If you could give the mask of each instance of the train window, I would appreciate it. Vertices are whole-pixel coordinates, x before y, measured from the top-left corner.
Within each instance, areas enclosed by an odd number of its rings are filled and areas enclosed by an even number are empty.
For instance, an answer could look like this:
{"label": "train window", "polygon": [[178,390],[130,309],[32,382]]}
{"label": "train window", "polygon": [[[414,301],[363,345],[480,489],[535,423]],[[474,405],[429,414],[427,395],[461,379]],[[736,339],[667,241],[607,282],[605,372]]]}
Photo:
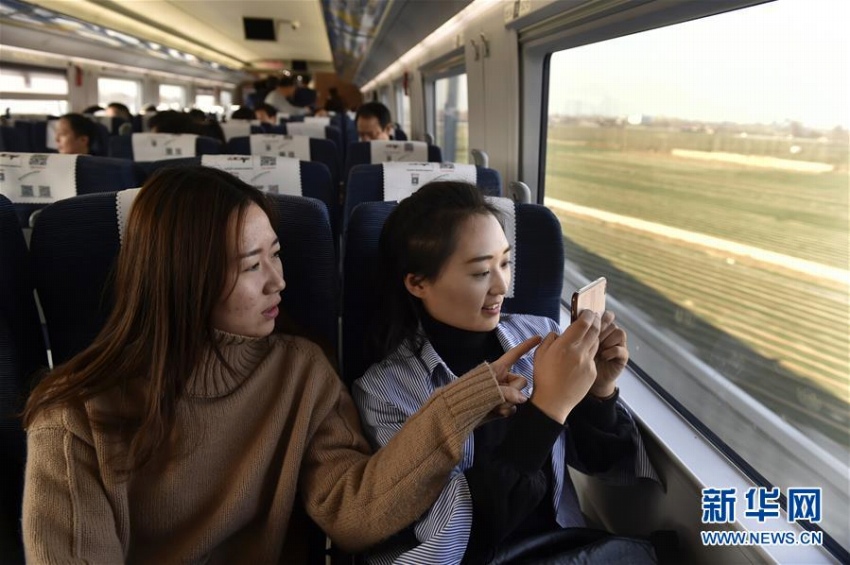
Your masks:
{"label": "train window", "polygon": [[68,84],[67,77],[64,71],[56,71],[0,66],[0,108],[4,113],[8,108],[9,114],[26,115],[60,115],[68,112],[69,107],[67,99],[68,91]]}
{"label": "train window", "polygon": [[183,86],[177,85],[159,84],[159,100],[158,109],[163,110],[174,110],[181,111],[187,106],[186,101],[187,97],[186,88]]}
{"label": "train window", "polygon": [[217,105],[214,89],[197,88],[196,91],[194,107],[208,113],[221,113],[221,108]]}
{"label": "train window", "polygon": [[468,140],[468,113],[467,90],[467,75],[463,73],[434,81],[434,97],[436,108],[436,143],[441,147],[443,160],[462,163],[469,163]]}
{"label": "train window", "polygon": [[850,12],[844,0],[775,2],[553,52],[549,60],[544,203],[562,220],[568,269],[590,279],[605,275],[616,313],[629,332],[633,361],[774,486],[823,488],[823,529],[845,547],[850,546],[848,481],[850,454],[848,272],[848,148],[850,123],[846,26]]}
{"label": "train window", "polygon": [[121,103],[127,106],[131,113],[136,113],[140,107],[140,101],[141,89],[139,81],[135,80],[103,77],[98,78],[98,102],[100,106],[105,107],[110,103],[115,102]]}

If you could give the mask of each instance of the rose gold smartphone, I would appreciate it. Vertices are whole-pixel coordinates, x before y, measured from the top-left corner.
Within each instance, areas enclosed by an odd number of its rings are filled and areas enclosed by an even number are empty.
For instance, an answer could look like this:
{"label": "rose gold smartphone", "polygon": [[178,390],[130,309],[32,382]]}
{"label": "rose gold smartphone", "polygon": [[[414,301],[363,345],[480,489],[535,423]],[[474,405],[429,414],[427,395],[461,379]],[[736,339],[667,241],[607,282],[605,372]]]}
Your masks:
{"label": "rose gold smartphone", "polygon": [[571,304],[571,322],[576,320],[579,314],[584,310],[588,309],[596,313],[601,317],[605,310],[607,281],[605,277],[601,277],[573,293]]}

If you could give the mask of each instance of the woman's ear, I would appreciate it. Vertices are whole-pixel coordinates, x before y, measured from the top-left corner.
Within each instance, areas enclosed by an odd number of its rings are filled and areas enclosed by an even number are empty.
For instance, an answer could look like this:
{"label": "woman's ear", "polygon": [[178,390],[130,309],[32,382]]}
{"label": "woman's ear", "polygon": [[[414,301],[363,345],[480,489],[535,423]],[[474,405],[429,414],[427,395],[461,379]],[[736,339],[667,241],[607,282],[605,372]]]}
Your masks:
{"label": "woman's ear", "polygon": [[409,293],[418,298],[422,299],[427,291],[427,279],[420,275],[416,275],[412,273],[408,273],[404,279],[405,286]]}

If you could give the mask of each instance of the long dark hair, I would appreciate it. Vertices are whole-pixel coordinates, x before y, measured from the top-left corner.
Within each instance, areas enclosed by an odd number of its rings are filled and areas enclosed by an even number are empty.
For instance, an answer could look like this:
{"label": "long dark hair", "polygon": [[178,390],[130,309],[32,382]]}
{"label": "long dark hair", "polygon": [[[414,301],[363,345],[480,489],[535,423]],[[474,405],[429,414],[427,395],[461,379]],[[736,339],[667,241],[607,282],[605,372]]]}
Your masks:
{"label": "long dark hair", "polygon": [[127,471],[144,466],[172,435],[177,405],[184,392],[187,380],[209,350],[216,351],[211,315],[213,308],[234,283],[229,257],[241,231],[247,207],[256,203],[275,223],[273,209],[262,192],[223,171],[197,166],[162,169],[145,183],[134,203],[128,219],[125,239],[117,259],[114,289],[115,305],[104,327],[89,347],[50,373],[33,389],[23,415],[24,426],[30,426],[39,414],[53,407],[79,404],[102,393],[142,379],[143,399],[133,399],[139,416],[130,422],[102,419],[103,430],[125,433],[130,427]]}
{"label": "long dark hair", "polygon": [[491,214],[501,222],[501,216],[497,208],[488,203],[478,188],[468,183],[453,181],[440,181],[427,184],[411,196],[401,201],[387,219],[379,239],[379,285],[385,305],[376,316],[377,341],[374,345],[376,358],[383,359],[408,339],[418,352],[424,341],[418,330],[423,305],[420,300],[409,293],[404,283],[407,274],[413,274],[425,280],[435,280],[456,248],[461,227],[471,216]]}

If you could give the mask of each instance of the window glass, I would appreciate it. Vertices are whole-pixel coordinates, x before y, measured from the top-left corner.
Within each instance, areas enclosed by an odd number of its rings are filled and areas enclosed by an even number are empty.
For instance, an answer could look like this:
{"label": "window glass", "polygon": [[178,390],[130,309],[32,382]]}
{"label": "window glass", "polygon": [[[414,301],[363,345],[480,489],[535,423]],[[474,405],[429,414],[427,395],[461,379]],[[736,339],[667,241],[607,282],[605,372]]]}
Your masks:
{"label": "window glass", "polygon": [[544,201],[562,221],[568,269],[576,269],[587,279],[608,277],[610,305],[629,332],[631,358],[769,481],[781,488],[804,486],[823,488],[823,528],[845,547],[850,546],[850,524],[847,519],[850,451],[848,273],[848,225],[850,97],[848,90],[848,4],[841,0],[784,0],[553,53],[550,59]]}
{"label": "window glass", "polygon": [[216,104],[215,93],[211,90],[198,89],[196,92],[195,102],[194,107],[208,113],[213,113],[218,112],[221,108]]}
{"label": "window glass", "polygon": [[115,102],[121,103],[127,106],[132,114],[138,113],[140,105],[140,83],[135,80],[110,78],[98,78],[98,104],[104,108],[109,104]]}
{"label": "window glass", "polygon": [[66,75],[62,72],[52,73],[48,72],[13,69],[0,67],[0,92],[9,93],[46,94],[55,94],[68,95],[68,84]]}
{"label": "window glass", "polygon": [[4,67],[0,66],[0,112],[12,115],[59,115],[69,112],[69,107],[67,99],[68,89],[67,77],[63,71],[54,72]]}
{"label": "window glass", "polygon": [[69,112],[69,103],[65,100],[39,100],[17,99],[10,96],[9,98],[4,97],[0,97],[0,113],[5,114],[8,112],[13,117],[17,115],[31,115],[35,116],[50,115],[60,116]]}
{"label": "window glass", "polygon": [[159,103],[158,108],[163,109],[168,109],[182,111],[186,105],[186,90],[185,86],[161,84],[159,87]]}
{"label": "window glass", "polygon": [[467,75],[464,73],[435,81],[436,125],[436,144],[441,147],[443,160],[452,162],[469,163],[468,136]]}

